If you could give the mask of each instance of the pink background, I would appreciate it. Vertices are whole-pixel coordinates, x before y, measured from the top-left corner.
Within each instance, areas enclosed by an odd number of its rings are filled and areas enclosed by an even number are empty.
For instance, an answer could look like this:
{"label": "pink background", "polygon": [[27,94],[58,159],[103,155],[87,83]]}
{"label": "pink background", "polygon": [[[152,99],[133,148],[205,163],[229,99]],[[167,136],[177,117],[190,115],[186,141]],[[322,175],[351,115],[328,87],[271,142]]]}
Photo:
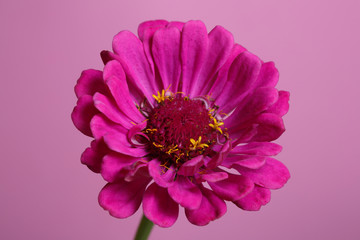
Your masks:
{"label": "pink background", "polygon": [[360,0],[327,1],[253,0],[249,1],[231,0],[210,1],[206,0],[98,1],[9,1],[0,0],[0,59],[1,87],[0,150],[1,156],[0,179],[0,239],[117,239],[132,239],[142,211],[125,220],[114,219],[98,206],[97,199],[98,192],[105,183],[101,176],[94,174],[80,164],[79,156],[91,140],[76,130],[70,119],[70,114],[76,101],[73,88],[82,70],[88,68],[102,69],[99,51],[111,48],[112,37],[121,30],[127,29],[135,32],[138,24],[145,20],[159,18],[184,21],[195,19],[202,19],[210,30],[216,25],[222,25],[234,34],[235,40],[266,61],[274,60],[280,72],[279,88],[291,91],[291,110],[285,117],[287,131],[277,142],[285,147],[278,159],[286,164],[293,176],[283,189],[272,192],[272,201],[259,212],[245,212],[228,203],[228,214],[205,227],[197,227],[190,224],[182,212],[174,226],[169,229],[154,228],[150,239],[242,239],[250,240],[359,239],[360,195],[360,159],[359,154],[360,118],[359,107],[360,83],[359,71],[360,41]]}

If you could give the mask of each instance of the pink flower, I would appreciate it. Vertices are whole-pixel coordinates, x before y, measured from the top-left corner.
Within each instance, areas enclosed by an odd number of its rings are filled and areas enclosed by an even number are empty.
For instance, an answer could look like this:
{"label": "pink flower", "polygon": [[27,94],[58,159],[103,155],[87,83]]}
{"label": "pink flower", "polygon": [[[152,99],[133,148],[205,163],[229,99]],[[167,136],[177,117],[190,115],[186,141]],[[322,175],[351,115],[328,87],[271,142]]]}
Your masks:
{"label": "pink flower", "polygon": [[251,211],[258,210],[270,201],[270,189],[280,189],[290,177],[288,170],[282,163],[272,157],[281,151],[281,146],[271,142],[279,137],[285,130],[282,117],[288,110],[289,93],[275,89],[279,73],[272,62],[265,63],[241,46],[234,43],[232,34],[218,25],[209,34],[201,21],[190,21],[186,23],[157,20],[142,23],[138,29],[139,39],[129,31],[122,31],[113,38],[113,52],[103,51],[101,56],[105,65],[103,71],[93,69],[83,71],[75,87],[78,102],[72,113],[72,120],[79,131],[95,139],[81,156],[81,162],[103,177],[108,183],[99,194],[99,204],[114,217],[126,218],[134,214],[142,203],[145,216],[160,227],[171,227],[178,217],[179,205],[184,207],[188,220],[195,225],[204,225],[224,215],[227,209],[225,201],[231,201],[240,208]]}

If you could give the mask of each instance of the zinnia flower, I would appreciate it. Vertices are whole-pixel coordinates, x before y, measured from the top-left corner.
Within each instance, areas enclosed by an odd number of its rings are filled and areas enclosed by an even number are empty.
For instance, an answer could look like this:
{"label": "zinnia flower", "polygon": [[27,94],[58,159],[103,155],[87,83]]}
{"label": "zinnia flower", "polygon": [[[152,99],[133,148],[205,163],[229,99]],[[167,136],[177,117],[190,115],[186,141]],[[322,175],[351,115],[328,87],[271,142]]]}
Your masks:
{"label": "zinnia flower", "polygon": [[272,157],[281,151],[281,146],[271,142],[279,137],[285,130],[282,117],[288,110],[289,93],[275,89],[279,73],[272,62],[264,62],[241,46],[234,43],[232,34],[222,27],[217,25],[209,34],[201,21],[190,21],[186,23],[158,20],[141,23],[138,29],[139,38],[129,31],[122,31],[115,36],[112,44],[114,52],[102,51],[101,56],[105,65],[103,71],[89,69],[82,72],[75,89],[78,102],[72,113],[72,120],[79,131],[95,139],[81,156],[81,162],[100,175],[108,182],[99,195],[99,204],[113,216],[119,218],[126,218],[134,214],[141,204],[146,217],[161,227],[170,227],[178,219],[179,205],[184,208],[187,219],[195,225],[204,225],[224,215],[227,209],[225,201],[231,202],[242,209],[250,211],[258,210],[270,201],[270,190],[281,188],[290,177],[288,170],[282,163]]}

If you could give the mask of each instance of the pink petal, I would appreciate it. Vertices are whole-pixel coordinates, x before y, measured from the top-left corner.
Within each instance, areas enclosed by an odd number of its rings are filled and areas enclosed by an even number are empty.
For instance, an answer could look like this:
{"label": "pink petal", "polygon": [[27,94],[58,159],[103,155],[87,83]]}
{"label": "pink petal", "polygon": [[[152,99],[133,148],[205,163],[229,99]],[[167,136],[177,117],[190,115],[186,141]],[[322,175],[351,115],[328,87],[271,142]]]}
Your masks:
{"label": "pink petal", "polygon": [[261,206],[265,205],[270,201],[271,197],[271,193],[269,189],[256,186],[255,187],[252,192],[247,195],[243,198],[239,200],[234,202],[238,207],[248,211],[256,211],[260,210]]}
{"label": "pink petal", "polygon": [[243,197],[245,196],[252,191],[254,187],[254,183],[248,178],[244,176],[232,174],[228,173],[228,178],[221,181],[213,182],[208,182],[210,186],[214,191],[217,195],[225,200],[233,201],[238,200]]}
{"label": "pink petal", "polygon": [[242,126],[246,121],[252,123],[251,120],[255,118],[262,112],[266,110],[278,100],[278,91],[274,88],[267,87],[265,88],[258,88],[251,94],[246,97],[232,114],[227,118],[226,118],[224,122],[228,129],[230,134],[237,131],[235,129]]}
{"label": "pink petal", "polygon": [[198,156],[184,163],[179,169],[177,173],[177,174],[185,176],[192,176],[197,173],[200,167],[204,165],[203,156],[201,155]]}
{"label": "pink petal", "polygon": [[127,77],[128,77],[129,85],[134,86],[141,90],[148,100],[153,102],[152,94],[156,93],[160,89],[155,83],[155,79],[148,61],[145,55],[142,43],[134,34],[128,31],[122,31],[115,36],[113,40],[113,48],[114,52],[118,55]]}
{"label": "pink petal", "polygon": [[231,153],[234,154],[259,155],[257,156],[274,156],[281,152],[282,148],[281,146],[275,143],[267,142],[252,142],[250,143],[245,144],[247,145],[238,146],[232,149]]}
{"label": "pink petal", "polygon": [[113,99],[109,99],[109,98],[99,93],[95,93],[93,99],[95,107],[101,112],[110,120],[123,126],[124,128],[129,129],[133,126],[131,123],[131,121],[124,113],[120,111],[116,105],[116,104]]}
{"label": "pink petal", "polygon": [[169,23],[165,20],[154,20],[150,21],[146,21],[142,23],[138,26],[138,35],[141,41],[142,40],[143,42],[144,38],[144,34],[146,30],[150,29],[154,29],[156,30],[160,28],[164,27]]}
{"label": "pink petal", "polygon": [[239,105],[239,104],[250,91],[255,84],[259,74],[261,66],[261,60],[256,56],[246,51],[236,57],[229,70],[228,79],[221,93],[217,98],[215,102],[218,106],[220,106],[219,110],[221,110],[225,113],[230,113],[233,109]]}
{"label": "pink petal", "polygon": [[281,188],[288,180],[290,178],[290,174],[286,166],[277,160],[272,158],[267,158],[266,164],[262,167],[258,169],[251,169],[243,167],[236,165],[234,167],[239,173],[251,179],[256,184],[266,188],[275,189]]}
{"label": "pink petal", "polygon": [[210,190],[202,187],[202,191],[203,195],[201,203],[198,209],[185,209],[185,213],[188,220],[192,223],[199,226],[203,226],[208,224],[209,222],[219,218],[223,216],[226,212],[226,206],[225,202]]}
{"label": "pink petal", "polygon": [[[140,160],[139,158],[135,157],[128,156],[126,155],[113,152],[108,153],[103,159],[101,167],[101,174],[104,179],[108,182],[113,182],[119,179],[119,177],[125,177],[127,170],[129,170],[125,168],[130,168],[131,165]],[[120,174],[123,169],[126,173]]]}
{"label": "pink petal", "polygon": [[175,21],[171,21],[173,22],[169,22],[167,25],[168,28],[175,27],[179,29],[179,31],[182,31],[183,27],[185,23],[183,22]]}
{"label": "pink petal", "polygon": [[174,201],[178,203],[182,206],[189,209],[197,209],[200,205],[202,198],[202,194],[198,186],[193,183],[186,177],[181,176],[177,176],[177,178],[173,185],[168,188],[168,192],[171,197]]}
{"label": "pink petal", "polygon": [[177,203],[172,200],[165,188],[159,187],[155,182],[149,186],[145,192],[143,199],[143,208],[144,214],[148,219],[161,227],[169,227],[173,225],[177,219],[178,215],[179,207]]}
{"label": "pink petal", "polygon": [[289,108],[289,101],[290,93],[286,91],[279,91],[279,94],[278,101],[271,106],[267,111],[268,112],[276,114],[280,116],[283,116],[288,112]]}
{"label": "pink petal", "polygon": [[[156,31],[159,29],[165,28],[168,22],[163,20],[154,20],[156,21],[151,21],[145,22],[139,25],[138,32],[139,37],[143,44],[145,54],[149,63],[152,73],[155,74],[155,70],[152,53],[151,50],[152,49],[153,37]],[[158,83],[160,83],[159,87],[161,87],[161,82]]]}
{"label": "pink petal", "polygon": [[159,72],[163,85],[162,84],[163,89],[167,89],[170,85],[170,90],[173,92],[177,92],[180,78],[181,71],[180,52],[180,32],[177,28],[174,27],[170,28],[166,28],[160,29],[154,34],[152,48],[153,57]]}
{"label": "pink petal", "polygon": [[87,148],[86,149],[82,154],[81,157],[81,163],[85,165],[91,170],[96,173],[100,173],[101,168],[102,160],[105,155],[109,150],[102,139],[100,140],[95,140],[91,142],[91,147]]}
{"label": "pink petal", "polygon": [[278,81],[279,77],[279,73],[275,66],[273,62],[268,62],[262,64],[260,72],[257,83],[257,86],[262,87],[275,87]]}
{"label": "pink petal", "polygon": [[234,168],[235,164],[236,165],[253,169],[257,169],[265,165],[267,157],[261,156],[241,155],[231,154],[223,161],[222,166],[229,168]]}
{"label": "pink petal", "polygon": [[98,111],[95,107],[93,101],[92,96],[88,95],[83,95],[81,96],[80,96],[74,109],[71,115],[72,120],[76,128],[84,134],[91,137],[93,136],[92,132],[90,128],[90,122],[94,115],[98,113]]}
{"label": "pink petal", "polygon": [[232,49],[230,54],[227,60],[223,66],[219,69],[218,76],[215,81],[211,87],[210,91],[203,93],[210,96],[215,99],[221,94],[224,86],[228,80],[228,78],[229,70],[235,58],[246,50],[246,49],[241,46],[237,44],[235,44]]}
{"label": "pink petal", "polygon": [[79,78],[75,87],[75,92],[77,97],[79,98],[84,95],[92,95],[96,92],[100,92],[105,94],[107,92],[102,76],[102,72],[97,70],[91,69],[89,69],[82,72],[80,78]]}
{"label": "pink petal", "polygon": [[104,209],[109,211],[110,215],[119,218],[126,218],[134,214],[140,206],[145,189],[150,179],[138,179],[137,181],[127,182],[122,180],[115,183],[108,183],[101,191],[98,198],[99,203]]}
{"label": "pink petal", "polygon": [[257,133],[252,139],[252,141],[262,142],[271,141],[275,140],[280,137],[285,130],[284,124],[282,118],[279,116],[275,114],[269,113],[264,113],[260,115],[254,120],[254,124],[258,124],[257,129]]}
{"label": "pink petal", "polygon": [[167,169],[162,166],[161,167],[161,163],[158,159],[154,159],[149,162],[148,167],[149,173],[154,180],[159,186],[164,187],[168,187],[175,183],[174,182],[176,171],[175,173],[174,169]]}
{"label": "pink petal", "polygon": [[96,139],[103,137],[105,142],[110,149],[119,153],[120,153],[135,157],[142,157],[147,155],[147,151],[143,148],[138,147],[134,147],[128,140],[126,135],[127,131],[120,125],[114,123],[108,120],[100,114],[95,116],[94,116],[90,124],[95,138]]}
{"label": "pink petal", "polygon": [[106,117],[103,114],[99,113],[92,118],[90,124],[91,130],[93,134],[95,139],[100,139],[104,137],[106,135],[111,135],[119,133],[126,133],[127,130],[122,126],[111,121]]}
{"label": "pink petal", "polygon": [[[138,123],[146,119],[144,117],[140,112],[136,107],[135,100],[131,97],[134,95],[130,93],[126,80],[126,76],[121,65],[118,61],[111,61],[107,63],[104,69],[104,77],[105,81],[119,108],[122,112],[134,121]],[[138,100],[137,104],[140,104],[143,99],[143,95],[138,92],[133,94],[140,94],[136,100]]]}
{"label": "pink petal", "polygon": [[222,172],[213,172],[202,174],[200,176],[200,181],[215,182],[221,181],[228,178],[228,174],[226,172],[220,171]]}
{"label": "pink petal", "polygon": [[231,52],[234,43],[232,34],[222,27],[221,26],[217,26],[209,33],[208,38],[209,45],[208,47],[209,51],[203,65],[198,79],[193,79],[196,81],[192,83],[191,93],[190,91],[189,95],[191,96],[206,95],[210,89],[213,83],[215,75],[218,71],[224,64],[228,58]]}
{"label": "pink petal", "polygon": [[208,169],[213,169],[218,166],[221,165],[222,162],[226,157],[231,150],[231,142],[229,141],[227,141],[222,147],[220,151],[213,157],[210,160],[210,161],[206,163],[207,170]]}
{"label": "pink petal", "polygon": [[[190,21],[184,24],[182,33],[181,44],[182,75],[182,91],[186,96],[190,93],[191,88],[198,88],[201,86],[193,85],[194,82],[197,82],[200,72],[206,58],[208,50],[208,36],[206,28],[203,22],[199,21]],[[189,95],[191,97],[195,96]]]}

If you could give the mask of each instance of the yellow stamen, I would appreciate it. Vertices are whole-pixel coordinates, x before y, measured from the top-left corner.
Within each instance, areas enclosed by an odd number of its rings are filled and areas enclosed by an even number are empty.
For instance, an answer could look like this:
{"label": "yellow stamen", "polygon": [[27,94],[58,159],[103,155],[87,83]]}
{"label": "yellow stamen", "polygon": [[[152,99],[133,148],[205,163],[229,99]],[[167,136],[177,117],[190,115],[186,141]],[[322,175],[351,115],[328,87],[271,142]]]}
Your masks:
{"label": "yellow stamen", "polygon": [[191,141],[192,146],[190,146],[190,150],[195,150],[200,148],[202,149],[206,147],[209,147],[209,145],[204,143],[201,143],[202,138],[203,137],[199,136],[198,140],[195,141],[194,139],[190,138],[190,143]]}
{"label": "yellow stamen", "polygon": [[147,133],[152,133],[157,131],[157,129],[149,129],[149,128],[144,131]]}
{"label": "yellow stamen", "polygon": [[222,134],[223,134],[222,129],[219,127],[225,124],[222,122],[217,122],[216,118],[212,118],[214,122],[214,124],[209,124],[209,126],[218,131]]}
{"label": "yellow stamen", "polygon": [[177,150],[177,146],[179,145],[177,145],[170,147],[170,148],[166,153],[170,155],[170,154],[175,152],[179,150],[178,148]]}
{"label": "yellow stamen", "polygon": [[153,145],[158,148],[161,148],[161,150],[164,146],[160,144],[158,144],[154,142],[153,141]]}

